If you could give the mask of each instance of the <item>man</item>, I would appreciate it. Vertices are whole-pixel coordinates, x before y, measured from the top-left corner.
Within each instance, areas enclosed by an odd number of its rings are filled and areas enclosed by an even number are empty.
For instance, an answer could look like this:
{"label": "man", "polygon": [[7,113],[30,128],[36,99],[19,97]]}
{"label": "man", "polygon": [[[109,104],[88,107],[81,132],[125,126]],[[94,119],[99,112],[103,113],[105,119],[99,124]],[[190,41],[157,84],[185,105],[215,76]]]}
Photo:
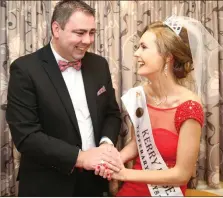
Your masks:
{"label": "man", "polygon": [[114,89],[113,89],[107,61],[102,57],[86,51],[94,41],[94,36],[96,31],[95,26],[94,10],[84,2],[78,1],[64,1],[57,4],[53,13],[51,24],[52,34],[52,39],[50,43],[36,52],[19,58],[11,64],[8,94],[7,119],[11,132],[13,140],[21,156],[19,175],[19,196],[106,196],[108,192],[108,182],[99,176],[94,175],[94,171],[98,164],[105,164],[110,169],[118,171],[120,167],[118,151],[111,145],[116,144],[121,123],[120,112],[115,97]]}

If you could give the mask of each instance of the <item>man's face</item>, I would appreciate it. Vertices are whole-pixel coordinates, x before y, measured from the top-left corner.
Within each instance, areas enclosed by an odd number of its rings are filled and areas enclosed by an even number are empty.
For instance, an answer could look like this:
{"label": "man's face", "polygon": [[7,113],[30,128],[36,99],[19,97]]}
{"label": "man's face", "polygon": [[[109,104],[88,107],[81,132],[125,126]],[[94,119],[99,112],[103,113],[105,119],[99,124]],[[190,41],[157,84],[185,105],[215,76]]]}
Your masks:
{"label": "man's face", "polygon": [[54,38],[56,39],[55,46],[60,55],[64,58],[70,61],[82,59],[92,43],[94,42],[94,38],[96,30],[95,25],[95,20],[94,16],[91,15],[80,11],[76,11],[71,15],[64,28],[64,30],[62,30],[60,26],[56,21],[52,24],[52,28],[54,33]]}

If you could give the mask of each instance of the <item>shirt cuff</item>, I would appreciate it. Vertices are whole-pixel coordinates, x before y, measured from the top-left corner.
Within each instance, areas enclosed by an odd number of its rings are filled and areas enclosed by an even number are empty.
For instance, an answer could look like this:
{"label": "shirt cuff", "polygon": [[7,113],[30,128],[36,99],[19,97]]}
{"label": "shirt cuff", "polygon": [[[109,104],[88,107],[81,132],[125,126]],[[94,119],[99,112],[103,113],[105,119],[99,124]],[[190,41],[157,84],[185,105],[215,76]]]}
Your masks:
{"label": "shirt cuff", "polygon": [[101,143],[105,142],[114,146],[113,142],[107,137],[105,136],[104,135],[101,139],[99,144],[103,144]]}

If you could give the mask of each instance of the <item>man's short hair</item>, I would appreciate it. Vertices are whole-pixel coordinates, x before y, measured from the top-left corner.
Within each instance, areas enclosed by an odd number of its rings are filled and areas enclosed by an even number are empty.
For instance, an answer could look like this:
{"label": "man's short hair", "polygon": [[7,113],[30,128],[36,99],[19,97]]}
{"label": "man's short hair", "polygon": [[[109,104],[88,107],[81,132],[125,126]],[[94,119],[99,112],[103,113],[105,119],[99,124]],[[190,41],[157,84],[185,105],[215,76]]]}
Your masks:
{"label": "man's short hair", "polygon": [[80,0],[64,0],[57,3],[54,9],[51,21],[51,31],[53,35],[52,26],[53,22],[56,21],[57,21],[62,29],[64,29],[65,26],[70,17],[74,12],[79,11],[83,12],[87,14],[91,15],[95,17],[95,9],[94,9],[84,2]]}

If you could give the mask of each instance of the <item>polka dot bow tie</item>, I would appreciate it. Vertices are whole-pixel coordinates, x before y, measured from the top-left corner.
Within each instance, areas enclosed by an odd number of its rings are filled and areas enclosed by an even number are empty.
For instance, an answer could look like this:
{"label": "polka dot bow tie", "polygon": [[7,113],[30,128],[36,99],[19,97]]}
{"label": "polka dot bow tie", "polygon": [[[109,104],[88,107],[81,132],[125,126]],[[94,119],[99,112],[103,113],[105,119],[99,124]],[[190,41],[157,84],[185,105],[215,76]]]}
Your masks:
{"label": "polka dot bow tie", "polygon": [[58,62],[59,68],[62,72],[66,70],[68,67],[72,67],[76,69],[78,72],[81,68],[81,60],[69,62],[64,61],[60,60]]}

